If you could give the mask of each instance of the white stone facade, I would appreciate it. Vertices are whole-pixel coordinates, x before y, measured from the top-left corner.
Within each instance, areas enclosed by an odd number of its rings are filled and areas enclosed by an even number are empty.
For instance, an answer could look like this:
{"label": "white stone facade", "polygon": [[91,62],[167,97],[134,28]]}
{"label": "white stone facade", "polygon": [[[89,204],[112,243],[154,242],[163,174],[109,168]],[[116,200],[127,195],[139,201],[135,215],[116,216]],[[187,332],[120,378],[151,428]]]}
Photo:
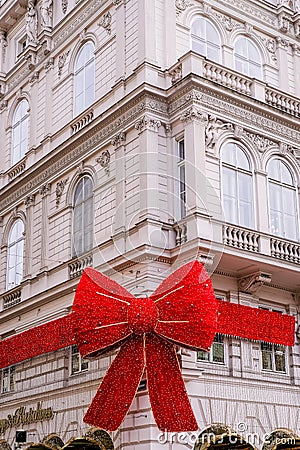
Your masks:
{"label": "white stone facade", "polygon": [[[300,162],[300,20],[299,1],[281,2],[258,0],[78,0],[31,1],[0,0],[0,293],[0,339],[69,313],[81,271],[85,266],[92,266],[113,278],[136,295],[149,295],[171,270],[194,258],[200,259],[211,274],[216,294],[224,300],[294,314],[298,328],[300,280],[299,205]],[[197,360],[196,353],[183,354],[183,374],[200,431],[216,423],[228,425],[261,449],[264,435],[278,428],[287,428],[300,436],[300,362],[299,339],[296,335],[295,347],[285,350],[283,368],[276,370],[275,347],[269,350],[269,370],[263,368],[261,344],[224,336],[222,362]],[[37,443],[50,433],[57,433],[65,443],[74,436],[81,436],[89,429],[82,418],[112,357],[108,357],[89,362],[88,369],[72,374],[71,349],[67,348],[17,365],[9,387],[2,371],[0,399],[0,422],[19,408],[51,407],[54,413],[51,419],[24,425],[29,442]],[[164,444],[153,419],[147,393],[140,391],[120,430],[111,434],[116,447],[136,450],[193,447],[193,437],[168,436]],[[224,170],[235,170],[223,157],[227,143],[243,150],[250,167],[239,171],[250,179],[251,193],[247,198],[250,226],[243,223],[241,209],[237,207],[238,218],[229,217],[225,207]],[[75,189],[85,176],[92,181],[93,225],[91,245],[81,255],[74,250],[75,220]],[[192,25],[199,18],[207,29],[211,24],[220,39],[216,59],[193,49]],[[13,262],[11,284],[7,280],[9,253],[14,246],[10,230],[19,219],[24,224],[21,276],[20,281]],[[259,54],[261,75],[255,78],[240,71],[237,60],[247,68],[252,64],[250,56],[239,60],[237,43],[240,38]],[[80,98],[80,69],[86,74],[89,66],[94,67],[91,99],[83,91],[82,111],[75,115],[76,94]],[[279,161],[288,169],[292,182],[273,180],[269,171],[270,161]],[[78,70],[78,55],[87,42],[93,46],[93,57]],[[276,184],[281,201],[287,193],[294,203],[282,203],[279,215],[271,196]],[[1,436],[13,448],[17,426],[11,426]],[[15,111],[23,100],[28,107],[19,121]],[[13,164],[13,152],[18,150],[22,156]],[[198,43],[208,50],[208,43],[201,38]],[[180,143],[184,142],[184,156],[179,154]],[[179,202],[186,196],[184,212]],[[236,192],[236,205],[242,199]],[[180,168],[184,167],[185,183]]]}

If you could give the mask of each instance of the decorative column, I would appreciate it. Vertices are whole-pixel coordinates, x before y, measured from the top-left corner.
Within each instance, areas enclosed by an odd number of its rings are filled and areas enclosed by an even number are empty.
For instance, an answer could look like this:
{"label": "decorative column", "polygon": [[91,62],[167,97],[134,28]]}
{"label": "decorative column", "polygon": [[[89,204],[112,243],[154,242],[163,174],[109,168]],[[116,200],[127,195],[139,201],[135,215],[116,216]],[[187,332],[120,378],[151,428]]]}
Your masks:
{"label": "decorative column", "polygon": [[158,163],[158,133],[161,122],[158,120],[145,115],[135,123],[135,127],[138,132],[139,136],[140,173],[140,220],[149,219],[155,219],[159,220],[159,209],[158,174],[159,170]]}
{"label": "decorative column", "polygon": [[114,136],[111,142],[115,149],[115,178],[116,200],[115,220],[113,233],[113,237],[115,245],[119,253],[125,252],[125,237],[126,225],[125,202],[126,196],[125,181],[126,173],[125,166],[126,168],[125,159],[125,149],[126,135],[123,131]]}
{"label": "decorative column", "polygon": [[37,107],[38,91],[38,87],[39,73],[40,72],[36,71],[29,77],[29,81],[31,86],[31,97],[33,100],[30,105],[30,119],[29,117],[30,125],[30,130],[28,138],[29,138],[29,150],[35,147],[37,142],[36,136],[36,132],[37,126],[36,128],[37,118]]}
{"label": "decorative column", "polygon": [[116,60],[118,63],[116,67],[116,82],[125,78],[125,61],[126,49],[125,51],[126,42],[125,38],[126,34],[125,25],[126,21],[125,8],[124,0],[114,0],[113,2],[115,5],[116,11],[115,16],[116,38]]}
{"label": "decorative column", "polygon": [[41,220],[41,243],[40,247],[41,251],[41,256],[40,271],[45,271],[48,267],[48,253],[49,235],[48,212],[48,196],[50,192],[51,188],[51,183],[47,183],[40,188],[39,192],[42,197],[41,214],[42,215]]}
{"label": "decorative column", "polygon": [[[6,32],[2,29],[0,29],[0,76],[3,75],[5,75],[4,66],[6,54],[7,40],[6,36]],[[1,89],[0,91],[0,97],[1,95]]]}
{"label": "decorative column", "polygon": [[198,107],[193,106],[183,112],[180,118],[185,123],[184,132],[186,169],[186,196],[187,210],[191,213],[203,211],[202,212],[207,213],[207,192],[205,166],[206,159],[205,156],[205,130],[208,118],[206,113],[203,113]]}
{"label": "decorative column", "polygon": [[287,69],[289,65],[288,62],[288,56],[289,44],[288,40],[279,37],[276,38],[278,48],[278,52],[279,72],[279,88],[286,92],[290,92],[289,83],[288,71]]}
{"label": "decorative column", "polygon": [[24,278],[30,278],[32,274],[32,247],[33,225],[33,209],[35,202],[35,194],[31,194],[26,197],[25,201],[26,211],[26,232],[24,254],[25,258],[24,259]]}
{"label": "decorative column", "polygon": [[168,68],[175,64],[177,60],[176,55],[176,45],[173,44],[176,42],[176,8],[173,0],[166,0],[164,3],[164,17],[165,25],[166,29],[163,36],[163,44],[165,59],[165,67]]}
{"label": "decorative column", "polygon": [[140,0],[137,7],[138,9],[138,65],[145,61],[149,62],[153,64],[157,64],[156,53],[156,31],[154,25],[156,21],[155,15],[156,9],[153,5],[153,3],[148,0]]}
{"label": "decorative column", "polygon": [[292,44],[293,52],[294,76],[295,78],[295,95],[296,97],[300,97],[300,46],[295,44]]}
{"label": "decorative column", "polygon": [[[45,74],[45,80],[42,81],[45,83],[45,102],[44,137],[46,140],[48,137],[48,141],[43,144],[45,145],[50,145],[49,139],[52,133],[52,117],[53,105],[52,107],[53,100],[52,89],[54,78],[54,58],[50,57],[44,64]],[[48,154],[48,150],[46,147],[44,154]],[[49,150],[50,152],[50,147]]]}

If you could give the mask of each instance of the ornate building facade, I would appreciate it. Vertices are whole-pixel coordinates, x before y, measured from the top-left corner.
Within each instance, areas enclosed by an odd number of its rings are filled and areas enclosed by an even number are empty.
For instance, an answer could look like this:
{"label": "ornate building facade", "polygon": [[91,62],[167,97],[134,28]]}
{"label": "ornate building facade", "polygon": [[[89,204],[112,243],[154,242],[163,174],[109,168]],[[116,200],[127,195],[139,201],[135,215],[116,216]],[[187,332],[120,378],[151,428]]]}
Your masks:
{"label": "ornate building facade", "polygon": [[[295,448],[300,446],[300,363],[299,340],[300,245],[299,241],[300,131],[300,6],[297,0],[68,0],[0,0],[0,293],[0,340],[69,313],[82,269],[90,265],[113,278],[137,296],[150,294],[169,271],[194,258],[203,262],[211,276],[218,299],[295,315],[297,325],[293,348],[217,335],[210,353],[182,353],[182,373],[200,429],[196,435],[168,436],[158,431],[152,416],[145,383],[141,387],[120,430],[110,435],[115,448],[149,449],[194,447],[196,437],[207,430],[223,439],[228,448]],[[86,447],[92,431],[81,420],[113,356],[89,361],[83,360],[74,346],[3,369],[0,375],[0,448],[29,447],[42,441],[52,449],[68,444]],[[16,443],[16,430],[27,431],[26,443]],[[100,441],[101,448],[109,448],[112,443]],[[232,436],[239,436],[239,443],[229,441]]]}

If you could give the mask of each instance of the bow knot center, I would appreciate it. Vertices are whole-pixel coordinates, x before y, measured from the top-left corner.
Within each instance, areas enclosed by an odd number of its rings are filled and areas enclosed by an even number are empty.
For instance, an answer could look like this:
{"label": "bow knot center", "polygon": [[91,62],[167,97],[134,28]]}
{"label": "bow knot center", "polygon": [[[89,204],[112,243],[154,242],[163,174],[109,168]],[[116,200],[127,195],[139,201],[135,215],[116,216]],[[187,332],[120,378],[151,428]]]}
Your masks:
{"label": "bow knot center", "polygon": [[149,333],[154,331],[158,318],[158,311],[156,306],[154,302],[151,298],[133,298],[128,308],[128,323],[130,328],[134,334],[140,335],[145,333]]}

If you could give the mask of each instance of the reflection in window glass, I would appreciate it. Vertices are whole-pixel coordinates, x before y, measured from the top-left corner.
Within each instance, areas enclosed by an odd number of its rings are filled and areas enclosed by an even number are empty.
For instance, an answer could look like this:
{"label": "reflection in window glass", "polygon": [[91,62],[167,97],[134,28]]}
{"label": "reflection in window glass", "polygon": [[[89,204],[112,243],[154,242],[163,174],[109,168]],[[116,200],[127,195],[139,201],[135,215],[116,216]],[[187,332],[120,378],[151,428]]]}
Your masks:
{"label": "reflection in window glass", "polygon": [[199,351],[197,353],[197,360],[206,361],[222,364],[224,364],[225,360],[224,349],[224,337],[221,333],[217,333],[215,337],[210,351],[209,352]]}
{"label": "reflection in window glass", "polygon": [[74,193],[73,214],[73,256],[78,256],[89,251],[93,248],[94,215],[93,194],[93,184],[91,178],[88,176],[83,176],[77,185]]}
{"label": "reflection in window glass", "polygon": [[270,230],[272,234],[284,237],[293,240],[298,240],[298,225],[297,202],[297,190],[295,182],[291,172],[285,163],[278,158],[271,160],[267,167],[268,175],[269,200]]}
{"label": "reflection in window glass", "polygon": [[192,50],[204,56],[213,61],[217,62],[221,62],[221,48],[220,37],[218,32],[211,22],[204,18],[200,17],[193,21],[191,28],[192,46]]}
{"label": "reflection in window glass", "polygon": [[252,170],[248,156],[240,146],[234,143],[227,143],[221,148],[222,172],[222,194],[223,208],[226,221],[250,228],[254,227],[253,187],[252,178]]}
{"label": "reflection in window glass", "polygon": [[241,37],[236,40],[234,47],[234,52],[235,70],[243,74],[252,78],[262,79],[262,66],[261,57],[257,47],[251,40],[246,37]]}
{"label": "reflection in window glass", "polygon": [[12,141],[11,160],[11,164],[13,165],[22,159],[28,149],[28,128],[29,106],[27,100],[22,100],[18,105],[16,109],[13,117],[12,128]]}
{"label": "reflection in window glass", "polygon": [[7,258],[6,288],[8,290],[20,284],[22,280],[23,274],[24,243],[24,225],[23,220],[19,219],[14,222],[11,228],[8,239]]}
{"label": "reflection in window glass", "polygon": [[75,62],[74,73],[74,114],[75,116],[79,114],[84,110],[90,106],[94,102],[95,86],[95,69],[94,46],[92,42],[86,42],[80,50],[78,54]]}

